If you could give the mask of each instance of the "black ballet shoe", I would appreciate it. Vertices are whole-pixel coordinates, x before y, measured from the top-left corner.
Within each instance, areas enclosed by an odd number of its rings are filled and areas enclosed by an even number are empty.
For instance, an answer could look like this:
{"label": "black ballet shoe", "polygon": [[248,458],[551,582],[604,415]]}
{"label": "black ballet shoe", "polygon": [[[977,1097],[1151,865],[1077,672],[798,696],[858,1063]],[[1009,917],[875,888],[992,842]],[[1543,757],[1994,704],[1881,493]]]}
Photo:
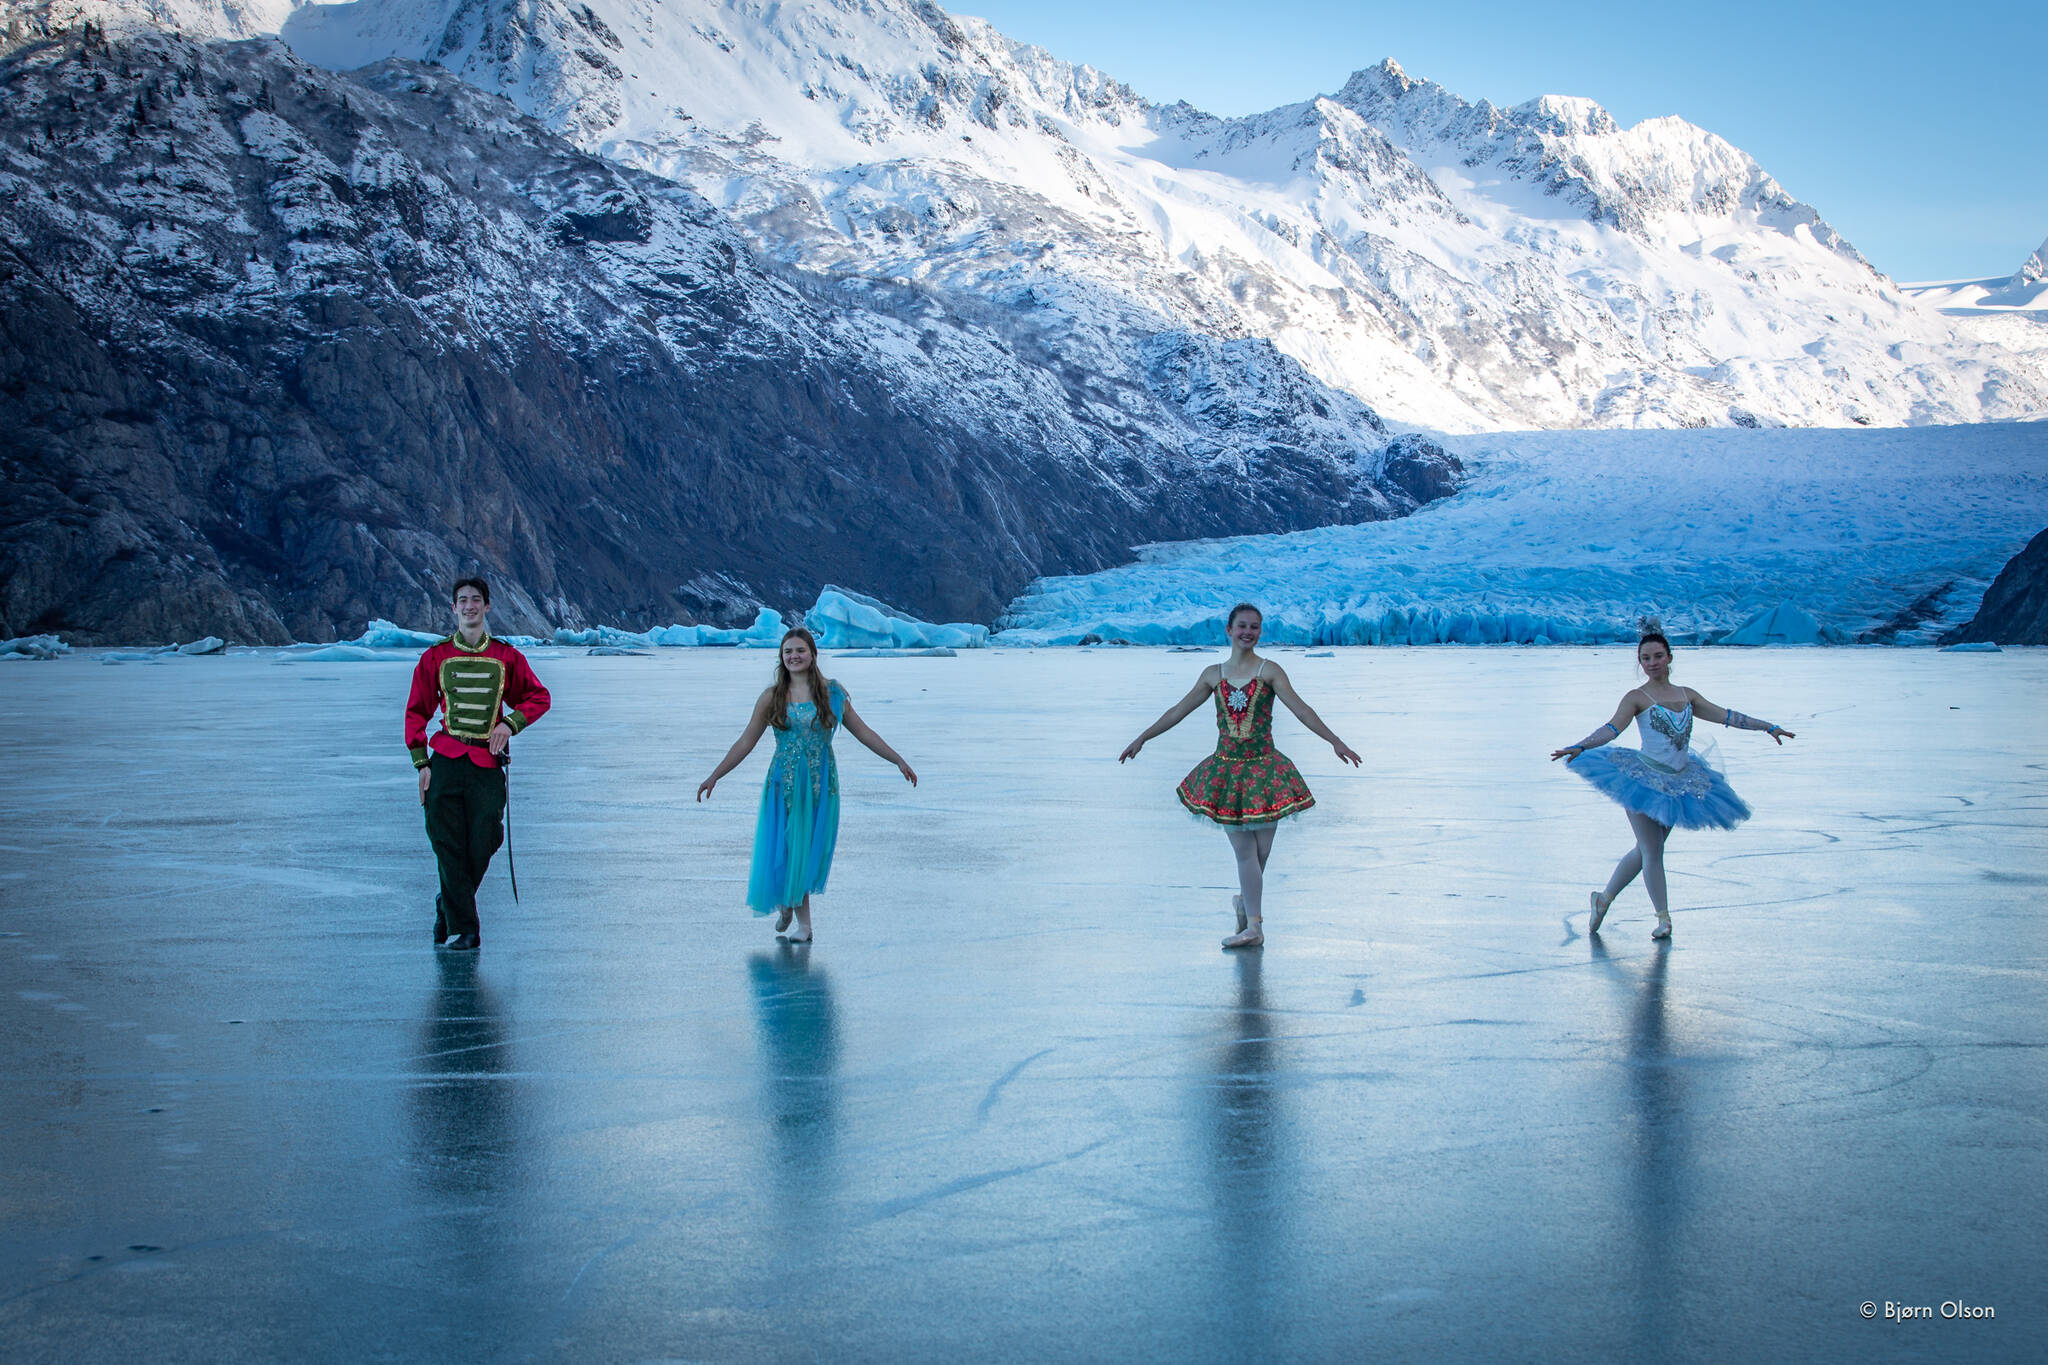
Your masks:
{"label": "black ballet shoe", "polygon": [[451,938],[446,945],[449,949],[457,951],[474,951],[480,947],[480,935],[473,933],[465,933]]}

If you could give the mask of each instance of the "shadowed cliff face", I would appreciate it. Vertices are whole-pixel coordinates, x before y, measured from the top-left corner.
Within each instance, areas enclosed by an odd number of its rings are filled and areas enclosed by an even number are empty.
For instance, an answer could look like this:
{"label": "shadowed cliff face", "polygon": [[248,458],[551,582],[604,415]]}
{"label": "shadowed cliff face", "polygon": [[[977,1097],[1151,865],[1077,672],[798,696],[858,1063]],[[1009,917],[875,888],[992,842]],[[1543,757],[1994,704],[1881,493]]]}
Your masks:
{"label": "shadowed cliff face", "polygon": [[1985,594],[1979,610],[1970,622],[1944,636],[1941,643],[1988,642],[2004,645],[2048,645],[2048,530],[2044,530],[2008,561]]}
{"label": "shadowed cliff face", "polygon": [[820,278],[764,266],[701,198],[673,184],[588,157],[438,69],[391,63],[343,76],[302,65],[274,43],[200,44],[163,34],[107,41],[77,32],[29,39],[0,60],[0,480],[0,635],[56,630],[81,644],[221,636],[252,642],[334,639],[374,616],[438,625],[452,577],[481,568],[497,583],[494,622],[504,629],[750,618],[756,605],[807,606],[823,582],[845,582],[931,618],[989,620],[1036,574],[1106,568],[1137,543],[1397,516],[1455,486],[1456,462],[1431,447],[1395,451],[1369,408],[1318,384],[1264,343],[1162,331],[1116,381],[1075,363],[1075,341],[1033,333],[1031,321],[895,281]]}

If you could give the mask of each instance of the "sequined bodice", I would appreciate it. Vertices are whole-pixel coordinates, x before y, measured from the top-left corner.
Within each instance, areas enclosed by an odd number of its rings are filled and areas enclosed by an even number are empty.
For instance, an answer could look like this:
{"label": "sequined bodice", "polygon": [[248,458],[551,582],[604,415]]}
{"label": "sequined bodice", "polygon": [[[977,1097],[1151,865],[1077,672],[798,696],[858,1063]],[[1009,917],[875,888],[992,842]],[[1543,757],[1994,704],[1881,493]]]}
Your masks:
{"label": "sequined bodice", "polygon": [[1688,766],[1690,759],[1689,751],[1694,719],[1691,706],[1689,702],[1684,708],[1676,712],[1656,703],[1638,715],[1637,724],[1644,758],[1672,771],[1679,771]]}
{"label": "sequined bodice", "polygon": [[1241,689],[1220,677],[1215,694],[1220,747],[1245,743],[1270,743],[1273,713],[1273,693],[1262,678],[1256,677]]}
{"label": "sequined bodice", "polygon": [[[787,791],[801,784],[808,784],[814,797],[836,790],[836,764],[831,744],[839,726],[825,728],[816,724],[816,705],[807,701],[788,705],[787,728],[773,729],[776,747],[773,763]],[[840,694],[835,683],[832,700],[838,704]]]}

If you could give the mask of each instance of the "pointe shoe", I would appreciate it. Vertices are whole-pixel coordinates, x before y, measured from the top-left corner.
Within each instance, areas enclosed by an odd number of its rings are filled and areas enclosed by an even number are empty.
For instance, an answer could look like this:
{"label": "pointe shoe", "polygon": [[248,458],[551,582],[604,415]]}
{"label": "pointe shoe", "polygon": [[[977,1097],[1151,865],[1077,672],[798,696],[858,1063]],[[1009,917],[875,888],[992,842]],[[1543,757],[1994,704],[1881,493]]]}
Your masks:
{"label": "pointe shoe", "polygon": [[1248,921],[1243,901],[1242,894],[1237,894],[1232,897],[1233,908],[1236,916],[1236,932],[1241,935],[1246,931]]}
{"label": "pointe shoe", "polygon": [[782,907],[778,913],[775,925],[775,929],[778,934],[782,934],[788,930],[793,920],[794,914],[794,907]]}
{"label": "pointe shoe", "polygon": [[1603,901],[1598,891],[1590,893],[1590,907],[1591,913],[1588,932],[1593,934],[1598,932],[1608,910],[1608,904]]}
{"label": "pointe shoe", "polygon": [[1667,914],[1659,914],[1657,924],[1650,937],[1654,941],[1669,940],[1672,936],[1672,922]]}
{"label": "pointe shoe", "polygon": [[1262,926],[1248,928],[1222,941],[1222,946],[1227,949],[1259,947],[1263,944]]}

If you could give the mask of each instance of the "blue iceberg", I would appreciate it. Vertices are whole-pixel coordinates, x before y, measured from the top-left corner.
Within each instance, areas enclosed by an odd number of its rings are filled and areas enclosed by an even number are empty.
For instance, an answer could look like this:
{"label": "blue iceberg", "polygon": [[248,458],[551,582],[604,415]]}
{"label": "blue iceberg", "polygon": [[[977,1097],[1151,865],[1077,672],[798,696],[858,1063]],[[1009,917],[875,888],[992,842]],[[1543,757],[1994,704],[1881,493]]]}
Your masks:
{"label": "blue iceberg", "polygon": [[989,630],[973,623],[935,624],[916,619],[876,599],[828,584],[803,619],[823,649],[954,649],[987,647]]}
{"label": "blue iceberg", "polygon": [[410,630],[383,619],[372,619],[363,634],[354,640],[339,643],[365,648],[426,648],[446,638],[446,633],[434,633]]}
{"label": "blue iceberg", "polygon": [[50,660],[69,652],[70,647],[53,634],[41,634],[0,641],[0,658],[22,658],[40,660]]}
{"label": "blue iceberg", "polygon": [[1841,642],[1813,616],[1788,602],[1757,613],[1741,626],[1717,640],[1718,644],[1744,646],[1787,645],[1810,645]]}

